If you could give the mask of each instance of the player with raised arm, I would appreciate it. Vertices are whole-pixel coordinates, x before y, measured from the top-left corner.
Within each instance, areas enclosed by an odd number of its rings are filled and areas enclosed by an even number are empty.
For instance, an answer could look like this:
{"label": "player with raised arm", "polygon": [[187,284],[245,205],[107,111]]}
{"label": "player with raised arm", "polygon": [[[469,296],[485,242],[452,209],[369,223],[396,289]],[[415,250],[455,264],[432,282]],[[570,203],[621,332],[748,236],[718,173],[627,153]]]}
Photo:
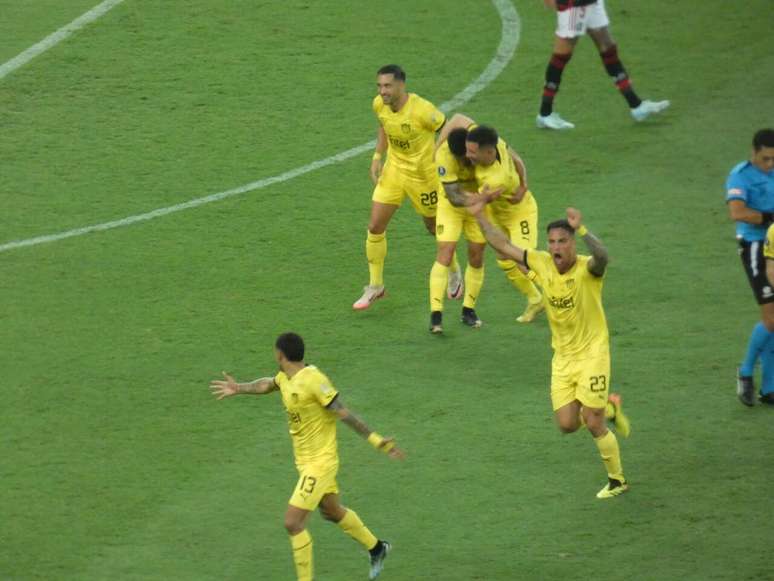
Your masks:
{"label": "player with raised arm", "polygon": [[337,446],[336,421],[340,420],[366,439],[371,445],[395,459],[402,459],[405,454],[396,446],[393,438],[385,438],[373,431],[344,405],[338,391],[324,374],[315,367],[304,363],[304,341],[296,333],[284,333],[276,340],[274,354],[280,370],[275,376],[260,378],[248,383],[240,383],[224,372],[224,380],[213,380],[210,385],[213,394],[219,399],[241,394],[261,395],[279,391],[286,411],[299,479],[290,498],[285,515],[285,527],[290,537],[298,581],[310,581],[313,577],[312,538],[305,526],[312,511],[318,507],[323,518],[335,523],[345,532],[369,551],[370,564],[369,579],[375,579],[382,570],[392,545],[375,537],[352,509],[344,507],[340,502],[336,479],[339,463]]}
{"label": "player with raised arm", "polygon": [[[363,310],[385,295],[383,275],[387,247],[386,228],[407,195],[416,211],[421,217],[428,231],[435,236],[437,202],[441,188],[433,158],[435,134],[445,123],[445,115],[431,103],[416,94],[406,92],[406,75],[402,68],[394,64],[381,67],[377,73],[377,86],[379,93],[373,100],[373,109],[379,123],[375,148],[370,169],[371,178],[375,186],[372,197],[372,203],[366,243],[366,252],[369,268],[369,284],[364,288],[362,296],[352,305],[355,310]],[[464,289],[456,256],[452,259],[447,291],[450,298],[460,298]]]}
{"label": "player with raised arm", "polygon": [[[608,394],[610,382],[610,362],[608,329],[602,302],[602,287],[608,261],[608,253],[602,242],[583,225],[580,210],[567,208],[567,219],[554,221],[547,226],[549,252],[522,248],[511,243],[502,231],[488,221],[484,213],[485,203],[482,199],[467,208],[476,217],[487,240],[494,248],[532,270],[543,290],[543,298],[552,333],[553,357],[551,379],[551,401],[558,427],[564,433],[573,433],[585,424],[592,435],[608,475],[608,483],[597,494],[597,498],[609,498],[620,495],[629,488],[623,473],[618,442],[614,433],[607,428],[605,420],[612,420],[620,436],[628,437],[630,430],[629,420],[623,413],[619,394]],[[575,239],[576,233],[582,238],[591,256],[577,255]]]}

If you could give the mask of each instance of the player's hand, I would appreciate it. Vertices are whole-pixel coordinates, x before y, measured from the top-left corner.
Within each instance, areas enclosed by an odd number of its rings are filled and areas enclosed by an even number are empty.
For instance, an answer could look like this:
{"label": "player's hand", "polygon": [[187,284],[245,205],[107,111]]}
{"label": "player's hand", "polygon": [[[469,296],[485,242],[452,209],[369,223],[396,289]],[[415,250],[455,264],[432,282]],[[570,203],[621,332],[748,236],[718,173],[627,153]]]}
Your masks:
{"label": "player's hand", "polygon": [[552,9],[556,9],[556,4],[555,0],[544,0],[544,3],[546,7]]}
{"label": "player's hand", "polygon": [[484,209],[488,202],[486,198],[479,194],[470,194],[467,196],[465,208],[471,215],[476,216],[482,213]]}
{"label": "player's hand", "polygon": [[211,393],[220,400],[226,397],[232,396],[238,393],[237,383],[234,378],[223,371],[222,373],[225,379],[226,380],[213,380],[210,384]]}
{"label": "player's hand", "polygon": [[374,185],[376,185],[381,175],[383,166],[382,160],[372,160],[370,171],[370,176],[372,181]]}
{"label": "player's hand", "polygon": [[527,187],[521,184],[515,191],[512,195],[506,198],[511,205],[517,204],[521,202],[527,190]]}
{"label": "player's hand", "polygon": [[400,460],[405,459],[405,453],[399,448],[395,444],[395,437],[385,437],[379,447],[380,450],[388,446],[389,450],[387,452],[388,456],[393,459]]}
{"label": "player's hand", "polygon": [[480,194],[486,201],[488,203],[493,201],[498,198],[504,193],[505,189],[502,187],[494,189],[490,188],[489,184],[484,184],[483,188],[481,189]]}
{"label": "player's hand", "polygon": [[568,207],[566,210],[567,219],[569,224],[574,230],[578,230],[582,223],[582,215],[580,211],[576,208]]}

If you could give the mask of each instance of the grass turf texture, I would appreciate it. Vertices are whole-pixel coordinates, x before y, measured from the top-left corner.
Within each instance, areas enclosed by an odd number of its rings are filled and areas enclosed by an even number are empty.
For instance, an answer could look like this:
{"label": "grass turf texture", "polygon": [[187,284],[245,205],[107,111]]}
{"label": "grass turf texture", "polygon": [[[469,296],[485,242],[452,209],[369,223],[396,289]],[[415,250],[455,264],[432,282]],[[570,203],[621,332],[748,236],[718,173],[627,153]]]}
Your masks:
{"label": "grass turf texture", "polygon": [[[515,58],[497,80],[463,109],[475,119],[495,125],[523,156],[540,206],[541,228],[570,204],[580,207],[613,256],[604,295],[612,334],[613,381],[634,421],[634,434],[621,448],[633,491],[607,503],[593,498],[605,479],[595,448],[587,433],[562,438],[552,424],[547,392],[550,364],[549,334],[544,318],[526,328],[513,322],[523,306],[488,256],[486,283],[477,309],[486,326],[473,332],[456,322],[458,303],[448,303],[444,337],[427,334],[427,279],[434,246],[409,207],[398,213],[390,228],[386,278],[390,296],[364,314],[349,309],[367,278],[363,246],[370,197],[369,154],[257,192],[134,226],[0,254],[0,361],[5,381],[0,419],[0,579],[288,579],[293,569],[281,516],[296,477],[278,396],[213,402],[205,386],[225,368],[244,380],[272,372],[271,344],[279,332],[293,328],[308,339],[308,359],[330,374],[346,401],[380,432],[396,435],[410,456],[404,464],[391,463],[341,426],[341,493],[372,530],[395,544],[384,579],[583,579],[593,570],[610,579],[765,579],[771,572],[764,548],[770,521],[765,494],[774,474],[765,446],[773,431],[770,409],[744,409],[733,396],[733,372],[757,312],[736,256],[721,186],[731,165],[747,156],[752,132],[772,122],[767,108],[774,74],[761,64],[771,23],[766,0],[753,0],[731,12],[718,0],[696,7],[658,0],[645,3],[610,2],[609,8],[622,59],[642,97],[673,99],[669,113],[644,125],[633,124],[587,39],[582,42],[564,77],[555,108],[578,127],[563,135],[533,129],[554,20],[538,3],[521,3],[522,39]],[[496,49],[500,26],[494,7],[484,1],[466,9],[463,36],[458,13],[443,2],[339,3],[334,11],[302,1],[164,4],[130,0],[0,82],[1,243],[141,213],[280,173],[372,139],[376,128],[370,109],[376,67],[398,61],[409,73],[409,88],[439,104],[476,78]],[[36,7],[0,2],[4,61],[91,7],[88,3],[47,2]],[[318,579],[347,580],[364,576],[367,561],[355,543],[315,515],[311,521]]]}

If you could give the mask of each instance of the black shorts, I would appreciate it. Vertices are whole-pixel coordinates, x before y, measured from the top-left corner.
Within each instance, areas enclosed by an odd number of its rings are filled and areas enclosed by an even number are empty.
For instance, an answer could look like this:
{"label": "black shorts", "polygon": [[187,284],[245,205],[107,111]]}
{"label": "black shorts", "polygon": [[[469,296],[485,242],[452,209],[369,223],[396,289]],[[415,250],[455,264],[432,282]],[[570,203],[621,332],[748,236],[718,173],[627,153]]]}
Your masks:
{"label": "black shorts", "polygon": [[764,241],[739,241],[739,254],[755,297],[758,304],[764,304],[774,302],[774,290],[768,280],[766,270],[766,260],[763,253]]}

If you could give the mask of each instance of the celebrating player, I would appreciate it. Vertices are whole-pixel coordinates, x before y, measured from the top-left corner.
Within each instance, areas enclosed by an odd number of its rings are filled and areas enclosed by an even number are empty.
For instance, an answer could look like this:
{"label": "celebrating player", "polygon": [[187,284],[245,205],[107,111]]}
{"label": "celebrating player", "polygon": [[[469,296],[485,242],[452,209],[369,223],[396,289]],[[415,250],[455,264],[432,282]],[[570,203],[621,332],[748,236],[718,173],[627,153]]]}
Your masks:
{"label": "celebrating player", "polygon": [[[386,65],[377,72],[378,95],[374,98],[373,109],[379,121],[376,144],[370,171],[375,187],[373,194],[366,246],[370,280],[362,295],[353,305],[354,310],[363,310],[385,295],[383,276],[384,264],[387,251],[386,228],[407,195],[416,212],[421,215],[427,230],[435,235],[435,219],[439,193],[441,188],[433,159],[435,133],[445,124],[445,116],[433,104],[413,93],[407,93],[405,86],[406,74],[398,65]],[[462,281],[457,260],[453,257],[448,284],[449,298],[460,298],[462,294]]]}
{"label": "celebrating player", "polygon": [[[622,412],[620,395],[608,393],[610,381],[610,363],[608,330],[602,303],[602,288],[608,257],[606,248],[582,223],[581,213],[575,208],[567,208],[567,219],[550,223],[547,227],[549,252],[525,249],[511,243],[501,230],[491,224],[484,215],[484,200],[467,207],[475,215],[488,242],[496,249],[532,270],[543,290],[546,309],[552,333],[553,358],[552,363],[551,392],[552,405],[559,429],[564,433],[573,433],[585,424],[593,437],[608,474],[608,484],[597,494],[597,498],[609,498],[619,495],[629,489],[622,468],[618,443],[615,434],[606,427],[605,418],[614,421],[617,432],[627,438],[631,430],[628,419]],[[585,242],[592,256],[577,255],[575,239],[576,232]]]}
{"label": "celebrating player", "polygon": [[[522,246],[531,247],[536,246],[537,206],[526,182],[526,169],[522,160],[492,129],[475,127],[473,120],[461,114],[455,114],[439,135],[439,145],[436,152],[436,162],[443,186],[443,194],[439,201],[437,228],[438,252],[430,277],[431,333],[442,333],[443,292],[447,269],[460,234],[464,231],[468,244],[469,262],[465,272],[465,294],[461,321],[474,328],[482,324],[475,311],[475,306],[484,278],[483,255],[485,239],[472,216],[463,207],[476,196],[470,196],[481,189],[491,193],[497,190],[503,194],[490,208],[492,220]],[[498,256],[498,263],[512,284],[528,298],[527,307],[522,315],[516,319],[520,322],[530,322],[542,308],[541,294],[526,275],[527,271],[505,256]],[[494,139],[494,145],[482,142],[469,145],[470,134],[480,141],[481,134]],[[473,155],[468,155],[468,147],[476,150]]]}
{"label": "celebrating player", "polygon": [[274,353],[280,369],[276,376],[260,378],[248,383],[238,383],[224,372],[224,380],[213,380],[209,386],[218,399],[240,394],[263,395],[279,390],[287,413],[289,427],[299,479],[290,499],[285,516],[285,526],[290,537],[298,581],[310,581],[313,577],[312,539],[305,526],[311,512],[319,507],[322,517],[335,523],[370,552],[370,579],[375,579],[381,571],[391,547],[388,542],[377,539],[363,523],[355,512],[340,503],[336,477],[339,463],[337,447],[336,420],[340,419],[362,436],[373,446],[393,458],[402,459],[404,455],[392,438],[385,438],[374,432],[344,405],[338,392],[327,377],[315,367],[304,363],[304,342],[298,334],[284,333],[276,340]]}

